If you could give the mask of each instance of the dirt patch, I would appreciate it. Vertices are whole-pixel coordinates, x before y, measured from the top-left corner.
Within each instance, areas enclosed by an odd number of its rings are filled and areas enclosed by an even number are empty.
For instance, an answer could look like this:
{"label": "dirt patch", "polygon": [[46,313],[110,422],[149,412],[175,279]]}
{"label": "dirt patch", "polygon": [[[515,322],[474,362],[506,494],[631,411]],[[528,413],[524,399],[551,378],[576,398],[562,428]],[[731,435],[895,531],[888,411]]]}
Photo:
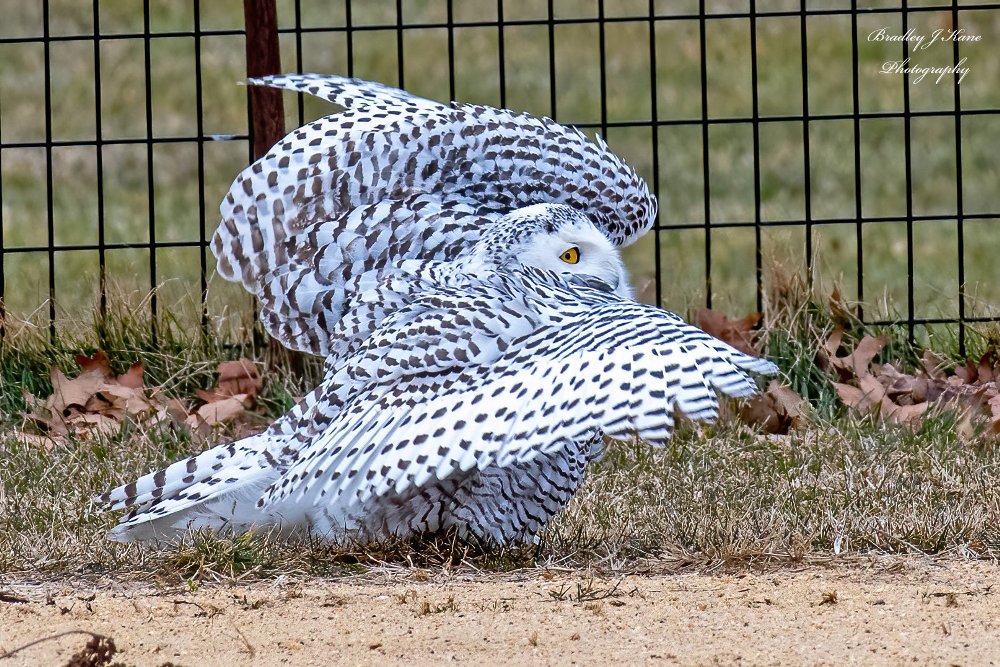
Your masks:
{"label": "dirt patch", "polygon": [[[1000,566],[983,562],[909,560],[874,563],[867,567],[817,567],[761,573],[721,574],[692,573],[592,579],[580,572],[548,572],[503,580],[407,572],[356,582],[317,581],[260,583],[248,586],[211,586],[192,591],[171,592],[110,586],[98,589],[19,585],[0,586],[13,601],[0,601],[0,654],[42,637],[80,629],[112,638],[118,651],[113,659],[136,665],[350,664],[513,663],[816,664],[994,664],[1000,660],[1000,597],[994,589]],[[0,665],[65,664],[90,637],[76,633],[36,645],[0,661]]]}

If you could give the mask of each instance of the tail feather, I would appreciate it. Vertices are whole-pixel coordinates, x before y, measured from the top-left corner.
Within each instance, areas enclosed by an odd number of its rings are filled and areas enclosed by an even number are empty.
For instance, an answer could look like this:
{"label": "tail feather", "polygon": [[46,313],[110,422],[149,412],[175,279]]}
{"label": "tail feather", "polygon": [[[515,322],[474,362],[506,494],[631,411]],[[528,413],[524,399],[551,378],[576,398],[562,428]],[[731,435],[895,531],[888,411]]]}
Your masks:
{"label": "tail feather", "polygon": [[766,358],[751,356],[735,350],[727,350],[730,363],[743,370],[764,375],[775,375],[779,373],[779,367]]}
{"label": "tail feather", "polygon": [[111,540],[123,542],[153,539],[169,539],[181,531],[189,529],[241,533],[259,527],[273,528],[281,523],[280,517],[256,510],[256,500],[275,475],[268,475],[266,470],[259,468],[240,480],[239,484],[224,481],[212,487],[208,481],[196,484],[174,496],[147,505],[125,515],[109,533]]}
{"label": "tail feather", "polygon": [[99,503],[107,505],[109,510],[125,509],[144,504],[162,497],[170,495],[208,477],[225,468],[238,456],[242,448],[237,449],[238,442],[227,445],[220,445],[143,476],[133,482],[120,486],[105,493],[95,499]]}
{"label": "tail feather", "polygon": [[125,537],[130,527],[197,509],[207,503],[235,491],[249,487],[264,474],[271,472],[277,474],[277,459],[267,451],[275,445],[274,435],[258,434],[230,444],[217,446],[142,477],[135,481],[114,489],[94,498],[94,502],[105,506],[105,510],[130,509],[112,535],[118,538]]}

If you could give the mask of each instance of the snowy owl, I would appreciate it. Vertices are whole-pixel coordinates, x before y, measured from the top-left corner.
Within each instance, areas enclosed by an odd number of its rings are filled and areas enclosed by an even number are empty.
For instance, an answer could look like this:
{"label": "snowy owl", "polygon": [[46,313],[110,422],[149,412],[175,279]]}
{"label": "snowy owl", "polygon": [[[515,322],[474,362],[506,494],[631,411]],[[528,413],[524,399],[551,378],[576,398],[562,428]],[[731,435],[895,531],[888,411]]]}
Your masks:
{"label": "snowy owl", "polygon": [[644,181],[605,146],[551,120],[479,105],[440,104],[376,83],[330,76],[267,77],[252,82],[321,96],[346,110],[296,129],[237,177],[221,206],[222,222],[212,242],[221,276],[240,282],[260,299],[265,328],[286,346],[326,357],[324,382],[263,433],[212,448],[108,492],[98,499],[109,509],[128,509],[111,535],[118,540],[168,538],[190,527],[242,532],[256,528],[356,540],[405,537],[453,529],[465,537],[501,543],[533,539],[578,489],[588,464],[601,455],[607,438],[661,443],[670,436],[677,413],[699,421],[718,416],[718,393],[743,397],[757,390],[749,372],[774,373],[774,364],[739,352],[664,310],[634,302],[618,247],[632,242],[652,226],[657,206]]}

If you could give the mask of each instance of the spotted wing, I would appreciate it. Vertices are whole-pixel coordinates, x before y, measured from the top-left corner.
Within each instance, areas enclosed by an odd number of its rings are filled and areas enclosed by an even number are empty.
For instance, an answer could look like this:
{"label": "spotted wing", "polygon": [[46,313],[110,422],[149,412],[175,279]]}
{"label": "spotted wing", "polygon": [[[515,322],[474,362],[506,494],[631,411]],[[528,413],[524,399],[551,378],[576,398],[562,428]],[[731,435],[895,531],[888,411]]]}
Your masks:
{"label": "spotted wing", "polygon": [[369,271],[368,281],[383,278],[387,264],[402,259],[452,259],[470,247],[487,224],[514,208],[535,203],[565,203],[583,211],[617,244],[626,245],[645,232],[655,218],[656,203],[642,179],[602,143],[591,143],[579,132],[543,118],[482,106],[440,104],[376,83],[338,77],[307,75],[264,78],[250,82],[314,94],[348,109],[296,129],[237,177],[221,206],[222,222],[211,243],[222,276],[241,283],[260,298],[266,328],[287,346],[327,355],[329,339],[323,332],[344,313],[345,303],[358,286],[350,281]]}
{"label": "spotted wing", "polygon": [[407,266],[355,299],[375,303],[397,303],[393,309],[366,317],[364,308],[353,309],[354,326],[366,331],[331,360],[324,384],[256,441],[216,448],[109,493],[102,501],[133,508],[115,534],[124,539],[151,521],[174,528],[189,525],[267,525],[269,521],[301,521],[323,534],[341,535],[345,528],[380,535],[457,525],[502,540],[537,531],[573,493],[601,435],[661,442],[670,436],[677,412],[697,420],[716,417],[719,394],[748,395],[757,389],[748,372],[775,372],[770,362],[744,355],[665,311],[621,299],[614,294],[531,269],[479,276],[449,273],[450,267],[432,263]]}
{"label": "spotted wing", "polygon": [[[593,440],[595,434],[661,443],[671,435],[677,412],[696,420],[711,420],[718,415],[718,393],[744,397],[757,389],[748,372],[774,373],[771,362],[744,355],[667,312],[584,287],[570,289],[529,270],[491,282],[429,292],[389,319],[332,376],[331,387],[350,382],[355,390],[323,432],[304,446],[296,462],[262,495],[259,508],[287,506],[323,508],[316,525],[336,533],[336,520],[358,523],[375,511],[443,486],[499,473],[507,479],[530,483],[524,476],[541,469],[536,461],[569,461],[561,453]],[[510,520],[509,510],[485,503],[463,510],[477,515],[471,525],[496,526]],[[322,517],[333,517],[324,527]]]}

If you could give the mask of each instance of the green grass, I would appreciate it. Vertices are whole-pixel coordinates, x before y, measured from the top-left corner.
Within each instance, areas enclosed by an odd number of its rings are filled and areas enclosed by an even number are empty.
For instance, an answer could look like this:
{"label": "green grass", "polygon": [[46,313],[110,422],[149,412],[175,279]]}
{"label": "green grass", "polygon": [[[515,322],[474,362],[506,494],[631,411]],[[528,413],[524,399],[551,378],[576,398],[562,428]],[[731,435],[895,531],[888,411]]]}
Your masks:
{"label": "green grass", "polygon": [[[21,386],[42,397],[48,394],[48,367],[74,372],[73,352],[90,349],[87,340],[50,344],[40,332],[32,342],[25,337],[0,349],[0,457],[0,575],[41,577],[96,576],[178,582],[289,575],[335,576],[388,562],[435,566],[466,561],[491,572],[555,562],[565,565],[633,567],[649,558],[698,563],[748,563],[884,553],[947,553],[970,557],[1000,557],[1000,503],[994,491],[1000,481],[1000,441],[960,436],[954,413],[933,413],[915,430],[848,415],[827,377],[814,366],[814,355],[836,323],[825,301],[811,297],[797,281],[775,277],[785,288],[768,296],[765,347],[789,383],[811,402],[810,415],[788,436],[766,436],[730,419],[713,426],[683,426],[666,446],[657,450],[643,443],[616,443],[593,469],[579,493],[544,533],[541,545],[485,550],[444,537],[427,543],[393,543],[362,547],[281,541],[266,534],[231,537],[194,533],[171,545],[120,545],[104,538],[117,517],[99,512],[88,501],[96,494],[234,435],[223,430],[205,442],[169,425],[147,430],[128,424],[112,437],[67,441],[50,451],[16,437],[23,424]],[[147,386],[162,386],[168,395],[189,399],[196,387],[210,387],[218,359],[246,354],[267,358],[262,350],[215,347],[164,329],[157,347],[150,343],[147,323],[116,309],[103,335],[112,365],[120,370],[139,357],[147,367]],[[264,372],[269,382],[257,412],[270,419],[284,410],[317,378],[312,364],[304,382],[273,366]],[[921,352],[898,327],[881,330],[891,338],[882,355],[913,368]],[[879,331],[845,321],[848,341]],[[938,349],[955,357],[956,343]],[[997,344],[974,338],[972,347]]]}
{"label": "green grass", "polygon": [[45,578],[73,576],[152,577],[168,580],[288,574],[331,575],[382,562],[439,563],[464,556],[484,569],[501,570],[552,561],[579,566],[615,563],[627,566],[645,558],[715,562],[791,561],[802,558],[879,553],[948,553],[977,557],[1000,557],[1000,504],[992,490],[1000,483],[1000,452],[995,445],[974,446],[957,438],[952,416],[930,418],[918,431],[842,419],[820,422],[783,437],[766,437],[734,424],[681,433],[661,450],[642,444],[616,444],[595,468],[575,499],[546,531],[538,548],[517,547],[484,553],[446,539],[435,545],[390,544],[364,548],[334,547],[320,543],[283,543],[264,534],[232,537],[192,534],[176,545],[144,546],[114,544],[104,538],[115,517],[97,513],[89,504],[90,495],[199,448],[172,433],[124,433],[102,442],[70,442],[48,454],[4,434],[1,441],[6,464],[0,472],[0,575]]}
{"label": "green grass", "polygon": [[1000,549],[999,506],[990,490],[997,480],[993,469],[999,457],[995,447],[979,449],[958,440],[950,416],[927,421],[918,432],[844,420],[817,425],[786,437],[764,437],[733,426],[675,438],[661,451],[641,445],[614,448],[554,527],[549,547],[555,552],[584,549],[618,558],[642,556],[727,560],[782,559],[834,553],[935,553],[975,547],[983,555],[995,555]]}
{"label": "green grass", "polygon": [[[100,224],[108,242],[148,243],[150,186],[153,192],[156,240],[192,241],[215,230],[217,204],[248,157],[245,141],[205,143],[205,187],[199,193],[196,144],[181,142],[154,147],[152,185],[147,181],[147,149],[140,145],[108,145],[103,152],[104,217],[98,221],[96,154],[92,148],[58,148],[53,151],[53,241],[57,244],[96,244]],[[681,124],[662,127],[658,133],[664,306],[683,312],[705,300],[705,268],[711,269],[714,302],[733,313],[754,308],[754,232],[750,228],[672,229],[706,221],[701,127]],[[916,316],[955,317],[958,306],[955,125],[952,117],[913,118],[912,212],[940,217],[913,225]],[[751,222],[755,217],[752,125],[714,124],[708,132],[709,198],[712,222]],[[760,124],[760,211],[762,220],[802,220],[805,214],[803,125],[791,121]],[[815,219],[856,217],[852,121],[815,121],[809,125],[811,213]],[[698,21],[657,22],[655,102],[661,120],[695,120],[701,118]],[[562,23],[555,28],[556,117],[563,122],[600,123],[598,26]],[[607,119],[612,122],[651,118],[648,21],[628,21],[606,25]],[[907,207],[902,120],[866,118],[860,126],[862,214],[866,216],[904,216]],[[42,46],[30,43],[0,45],[0,125],[4,142],[37,141],[45,137]],[[6,247],[47,245],[45,155],[42,149],[7,149],[2,155],[3,241]],[[192,136],[196,128],[194,44],[190,38],[156,38],[151,43],[153,136]],[[142,40],[105,40],[101,47],[101,125],[104,138],[146,137]],[[711,20],[706,26],[707,110],[710,117],[751,116],[749,21]],[[797,17],[758,20],[759,106],[762,117],[801,114],[803,69]],[[93,138],[97,127],[92,41],[52,44],[52,136],[58,140]],[[807,38],[810,114],[851,112],[851,36],[848,18],[810,17]],[[242,40],[236,35],[202,39],[203,127],[208,134],[246,133]],[[550,115],[547,27],[524,25],[505,28],[506,105]],[[907,258],[904,222],[867,225],[862,232],[865,299],[873,316],[891,316],[884,303],[905,303]],[[980,114],[962,119],[963,209],[968,213],[997,211],[995,187],[1000,173],[993,149],[1000,139],[1000,118]],[[454,31],[456,95],[460,100],[500,104],[497,30],[460,27]],[[964,108],[1000,107],[1000,65],[987,46],[999,39],[1000,11],[962,11],[961,23],[984,41],[963,47],[972,70],[961,87]],[[998,220],[966,220],[963,231],[969,315],[997,315],[1000,292],[992,249]],[[200,251],[192,247],[156,250],[158,296],[163,309],[185,323],[198,322]],[[440,99],[449,97],[445,28],[406,31],[403,43],[404,81],[413,92]],[[813,227],[814,277],[819,285],[841,284],[849,299],[857,295],[857,227],[850,222]],[[95,305],[99,281],[96,251],[60,252],[55,267],[58,316],[74,322]],[[5,256],[6,306],[12,316],[45,324],[48,268],[38,255]],[[901,80],[877,74],[881,62],[896,56],[894,48],[860,39],[860,111],[900,111],[903,105]],[[284,69],[346,73],[348,44],[342,31],[304,34],[302,63],[296,63],[293,35],[281,36]],[[375,30],[354,34],[354,74],[395,84],[398,60],[395,32]],[[107,277],[139,304],[151,286],[147,248],[108,251]],[[788,272],[805,272],[804,226],[764,228],[761,238],[766,261],[784,264]],[[650,181],[653,175],[653,136],[648,128],[610,128],[606,139]],[[208,302],[213,325],[235,315],[247,318],[253,305],[235,286],[211,279]],[[86,34],[93,31],[90,4],[63,0],[52,3],[53,34]],[[101,3],[101,32],[107,34],[142,30],[142,13],[133,3]],[[192,29],[194,20],[188,3],[152,2],[150,23],[153,31]],[[926,81],[910,85],[910,106],[917,110],[953,108],[951,86]],[[0,35],[40,34],[41,8],[24,2],[7,14]],[[201,23],[207,30],[241,27],[241,2],[203,3]],[[371,0],[352,6],[355,25],[395,24],[395,3]],[[652,280],[655,241],[651,236],[626,251],[637,285]],[[343,25],[342,4],[303,2],[304,27]],[[445,2],[418,0],[405,3],[404,23],[443,22]],[[496,2],[456,2],[456,21],[493,20]],[[507,0],[505,19],[544,19],[546,4],[529,0]],[[555,14],[562,18],[596,16],[595,2],[559,0]],[[946,24],[944,13],[911,13],[911,25],[924,33]],[[608,2],[609,16],[644,16],[646,1]],[[896,25],[897,15],[865,15],[858,18],[861,37],[882,24]],[[950,60],[950,49],[936,45],[920,54],[923,62],[938,64]],[[325,103],[307,99],[303,115],[309,120],[333,110]],[[696,2],[662,2],[660,13],[695,12]],[[711,11],[745,11],[744,2],[712,2]],[[279,2],[279,23],[293,25],[292,2]],[[287,96],[287,127],[298,125],[295,97]],[[760,10],[796,8],[796,3],[759,2]],[[708,268],[704,248],[709,236],[712,250]]]}

